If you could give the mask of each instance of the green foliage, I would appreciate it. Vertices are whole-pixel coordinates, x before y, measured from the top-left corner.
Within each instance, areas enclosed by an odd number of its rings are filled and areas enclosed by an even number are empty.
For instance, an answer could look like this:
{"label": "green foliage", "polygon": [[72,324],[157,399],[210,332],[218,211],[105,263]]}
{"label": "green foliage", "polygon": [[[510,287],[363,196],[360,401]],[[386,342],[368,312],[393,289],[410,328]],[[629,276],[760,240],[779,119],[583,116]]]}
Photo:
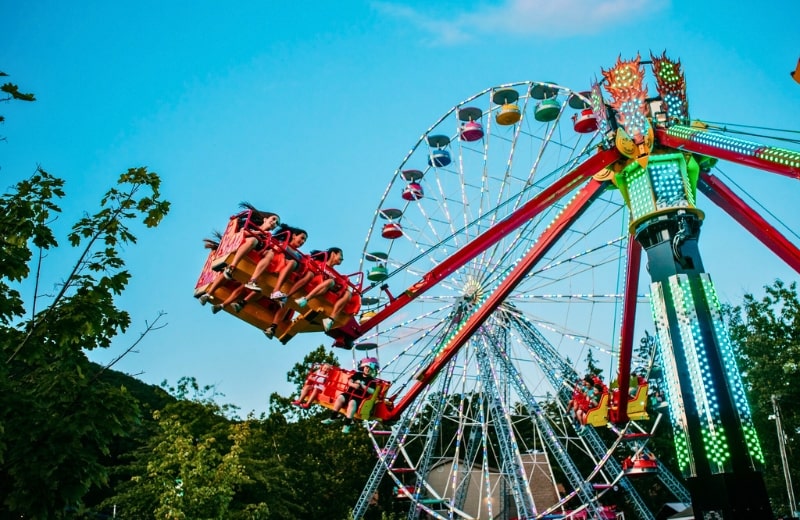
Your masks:
{"label": "green foliage", "polygon": [[[765,458],[764,479],[776,513],[788,513],[786,489],[778,444],[778,436],[775,423],[771,418],[774,413],[771,396],[775,395],[779,403],[789,462],[795,461],[800,451],[800,301],[795,283],[787,285],[777,279],[773,285],[765,287],[765,296],[759,300],[750,294],[745,295],[743,306],[727,310],[731,338],[737,350],[738,361],[748,396],[754,424],[758,432]],[[792,479],[796,486],[800,479],[800,469],[793,463]]]}
{"label": "green foliage", "polygon": [[249,482],[240,459],[244,444],[248,441],[250,434],[248,423],[232,424],[227,429],[227,442],[219,442],[214,432],[201,432],[187,424],[175,408],[183,407],[186,402],[179,402],[163,412],[156,412],[153,417],[158,421],[159,430],[150,440],[146,449],[139,452],[146,455],[139,466],[145,470],[141,474],[133,474],[128,492],[114,498],[114,503],[119,504],[126,518],[189,519],[218,519],[227,518],[227,513],[236,488],[240,484]]}
{"label": "green foliage", "polygon": [[[0,98],[0,102],[14,100],[32,102],[30,101],[35,101],[35,96],[30,93],[23,93],[19,91],[19,87],[17,85],[10,83],[4,83],[0,88],[0,92],[4,92],[6,96]],[[0,77],[6,77],[9,75],[4,72],[0,71]],[[0,123],[4,122],[5,120],[4,116],[0,115]],[[0,138],[1,141],[4,138]]]}
{"label": "green foliage", "polygon": [[89,362],[84,350],[109,346],[113,337],[131,324],[127,312],[117,308],[114,299],[126,286],[130,277],[118,252],[120,246],[136,242],[129,226],[138,219],[148,228],[158,224],[170,207],[159,198],[160,178],[144,168],[129,169],[103,198],[99,212],[79,219],[68,236],[71,245],[78,248],[78,260],[62,274],[57,294],[45,302],[35,293],[27,306],[18,288],[22,282],[38,291],[41,270],[61,268],[63,264],[47,261],[58,256],[55,250],[59,244],[49,225],[60,209],[56,201],[64,196],[64,182],[39,168],[31,178],[19,182],[0,197],[0,353],[6,362],[0,367],[0,422],[3,434],[0,449],[0,500],[3,510],[33,518],[59,518],[67,508],[79,508],[85,493],[108,483],[107,459],[114,439],[135,430],[141,419],[139,405],[123,387],[111,385],[101,377],[103,370]]}
{"label": "green foliage", "polygon": [[[19,87],[17,85],[10,83],[6,83],[0,86],[0,91],[4,92],[9,95],[4,98],[0,98],[0,101],[6,101],[10,99],[25,101],[35,101],[35,96],[31,93],[23,93],[19,91]],[[7,75],[4,73],[0,73],[3,77]]]}

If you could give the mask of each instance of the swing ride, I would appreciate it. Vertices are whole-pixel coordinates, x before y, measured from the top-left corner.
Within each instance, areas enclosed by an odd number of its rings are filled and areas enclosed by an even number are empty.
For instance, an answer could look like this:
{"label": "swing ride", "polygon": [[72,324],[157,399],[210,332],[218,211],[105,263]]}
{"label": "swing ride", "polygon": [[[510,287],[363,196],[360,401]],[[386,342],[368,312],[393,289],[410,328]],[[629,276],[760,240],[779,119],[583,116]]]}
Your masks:
{"label": "swing ride", "polygon": [[[378,460],[353,511],[361,519],[384,478],[392,481],[394,495],[408,507],[408,518],[592,518],[616,518],[616,501],[624,501],[638,518],[655,519],[632,480],[654,477],[681,502],[691,502],[697,517],[772,518],[760,470],[763,460],[713,284],[702,263],[697,241],[705,214],[698,204],[698,192],[722,209],[796,271],[800,272],[800,250],[712,171],[720,160],[800,179],[800,152],[746,141],[690,119],[682,65],[664,56],[619,60],[588,90],[576,91],[554,82],[523,81],[485,89],[457,104],[433,123],[406,154],[381,197],[365,241],[359,272],[346,277],[328,269],[315,275],[336,277],[337,289],[300,308],[290,297],[275,338],[285,343],[298,333],[325,331],[339,348],[380,359],[380,370],[355,417],[364,421]],[[248,215],[233,216],[216,250],[211,252],[195,289],[195,296],[205,295],[248,235],[259,233]],[[659,407],[668,412],[677,459],[686,487],[647,450],[649,418],[660,419]],[[281,304],[264,296],[231,314],[263,330],[274,322]],[[252,251],[238,264],[232,279],[215,285],[211,298],[225,300],[250,278],[260,255]],[[575,363],[590,354],[599,356],[615,380],[583,382]],[[353,371],[336,368],[317,404],[331,409]],[[331,314],[343,290],[353,293],[353,303],[337,316]],[[656,332],[634,352],[634,340],[647,326]],[[656,94],[648,96],[644,65],[651,65]],[[639,280],[643,248],[651,281]],[[274,288],[276,272],[261,276],[259,286]],[[288,291],[301,275],[301,270],[276,290]],[[269,235],[270,247],[282,249],[286,240]],[[335,324],[326,331],[322,319],[335,317]],[[650,371],[656,359],[659,375]]]}

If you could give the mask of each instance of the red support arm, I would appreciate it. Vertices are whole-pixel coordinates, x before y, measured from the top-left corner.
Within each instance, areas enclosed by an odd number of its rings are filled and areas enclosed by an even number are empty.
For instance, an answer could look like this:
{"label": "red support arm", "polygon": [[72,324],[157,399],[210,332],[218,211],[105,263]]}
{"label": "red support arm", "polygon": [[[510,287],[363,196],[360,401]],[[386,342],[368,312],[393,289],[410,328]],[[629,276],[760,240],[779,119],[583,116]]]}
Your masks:
{"label": "red support arm", "polygon": [[[666,147],[695,153],[721,159],[794,178],[800,180],[800,168],[791,165],[770,160],[764,156],[764,152],[776,149],[748,141],[730,138],[744,145],[757,146],[758,148],[752,155],[744,154],[731,149],[719,147],[709,143],[681,137],[674,134],[669,134],[667,128],[660,127],[655,130],[657,142]],[[708,132],[701,130],[696,130],[691,136],[698,136]]]}
{"label": "red support arm", "polygon": [[443,347],[432,363],[417,376],[417,380],[402,397],[392,410],[387,410],[387,417],[379,417],[388,421],[396,420],[447,363],[474,334],[549,250],[572,223],[576,221],[592,202],[606,188],[606,183],[592,179],[579,192],[569,205],[553,222],[538,239],[536,243],[515,266],[497,287],[467,319]]}
{"label": "red support arm", "polygon": [[800,274],[800,250],[749,206],[718,178],[706,172],[701,172],[698,184],[698,188],[713,202],[725,211],[774,253]]}
{"label": "red support arm", "polygon": [[616,411],[609,407],[609,419],[615,423],[623,423],[628,420],[627,409],[630,380],[634,330],[641,257],[641,245],[630,235],[628,242],[627,254],[628,262],[626,267],[625,290],[620,338],[620,345],[619,366],[617,378],[619,391]]}

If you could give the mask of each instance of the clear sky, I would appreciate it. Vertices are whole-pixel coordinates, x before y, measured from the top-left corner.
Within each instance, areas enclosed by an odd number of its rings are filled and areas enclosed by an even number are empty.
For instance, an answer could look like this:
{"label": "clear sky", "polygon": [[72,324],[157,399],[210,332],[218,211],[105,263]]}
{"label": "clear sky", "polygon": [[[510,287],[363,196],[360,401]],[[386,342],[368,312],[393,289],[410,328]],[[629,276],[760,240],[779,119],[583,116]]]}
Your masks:
{"label": "clear sky", "polygon": [[[65,245],[66,225],[97,206],[101,195],[128,167],[146,166],[162,176],[164,197],[172,202],[172,212],[157,230],[139,231],[139,244],[124,252],[133,280],[119,304],[131,312],[132,326],[108,351],[90,354],[100,363],[119,355],[162,310],[166,327],[150,335],[116,367],[153,384],[194,375],[201,384],[212,384],[243,412],[265,410],[270,392],[290,393],[285,373],[309,351],[329,339],[321,335],[298,336],[285,346],[265,339],[261,332],[225,314],[214,316],[191,297],[205,254],[200,239],[222,228],[243,199],[309,231],[309,249],[338,245],[346,250],[342,272],[354,272],[374,210],[396,167],[419,136],[450,107],[486,87],[523,80],[552,81],[582,91],[617,59],[663,52],[681,60],[686,73],[691,117],[725,123],[800,130],[800,86],[788,76],[800,57],[799,2],[770,0],[748,5],[725,1],[566,0],[458,2],[233,2],[140,0],[136,2],[5,2],[0,12],[0,67],[13,83],[37,95],[36,103],[2,105],[6,122],[0,130],[0,174],[4,188],[33,173],[37,165],[67,180],[64,214],[56,224]],[[799,277],[735,227],[725,215],[709,210],[701,241],[704,260],[724,300],[735,302],[778,277],[789,282]],[[800,228],[797,181],[723,165],[795,232]],[[52,284],[65,275],[72,256],[66,250],[45,261],[45,282]]]}

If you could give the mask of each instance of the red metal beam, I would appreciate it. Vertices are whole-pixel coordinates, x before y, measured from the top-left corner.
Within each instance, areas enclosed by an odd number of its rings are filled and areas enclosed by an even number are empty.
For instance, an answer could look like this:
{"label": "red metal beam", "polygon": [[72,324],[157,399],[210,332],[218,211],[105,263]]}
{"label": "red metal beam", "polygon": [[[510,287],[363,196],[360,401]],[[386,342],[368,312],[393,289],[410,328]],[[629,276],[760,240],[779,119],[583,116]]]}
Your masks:
{"label": "red metal beam", "polygon": [[360,325],[356,331],[357,337],[376,326],[420,295],[496,243],[574,189],[576,185],[586,180],[617,160],[621,157],[620,153],[614,148],[607,150],[599,151],[566,175],[556,181],[510,215],[474,239],[423,276],[421,280],[410,287],[391,302],[375,315]]}
{"label": "red metal beam", "polygon": [[562,234],[575,222],[591,203],[606,187],[606,183],[592,179],[578,193],[567,208],[560,214],[538,239],[536,243],[514,267],[498,286],[477,309],[468,317],[466,321],[437,355],[433,362],[419,373],[415,382],[390,411],[386,409],[387,417],[379,417],[385,420],[396,420],[434,378],[442,368],[476,332],[555,243]]}
{"label": "red metal beam", "polygon": [[701,172],[698,184],[698,188],[713,202],[725,211],[762,243],[797,272],[800,273],[800,249],[791,242],[732,191],[728,186],[723,183],[720,179],[709,173]]}
{"label": "red metal beam", "polygon": [[[800,171],[797,167],[768,160],[759,155],[747,155],[731,150],[715,146],[711,144],[683,138],[673,134],[669,134],[666,128],[660,127],[655,130],[657,142],[666,147],[695,153],[725,160],[797,179],[800,179]],[[774,148],[762,145],[759,151]],[[694,135],[705,133],[705,131],[699,130]],[[743,143],[756,144],[748,141],[738,140]]]}
{"label": "red metal beam", "polygon": [[631,235],[628,240],[627,255],[628,260],[626,268],[625,289],[620,337],[620,343],[619,366],[617,378],[619,391],[616,410],[609,409],[609,419],[615,423],[623,423],[628,420],[627,409],[629,392],[635,318],[639,280],[641,256],[641,246]]}

